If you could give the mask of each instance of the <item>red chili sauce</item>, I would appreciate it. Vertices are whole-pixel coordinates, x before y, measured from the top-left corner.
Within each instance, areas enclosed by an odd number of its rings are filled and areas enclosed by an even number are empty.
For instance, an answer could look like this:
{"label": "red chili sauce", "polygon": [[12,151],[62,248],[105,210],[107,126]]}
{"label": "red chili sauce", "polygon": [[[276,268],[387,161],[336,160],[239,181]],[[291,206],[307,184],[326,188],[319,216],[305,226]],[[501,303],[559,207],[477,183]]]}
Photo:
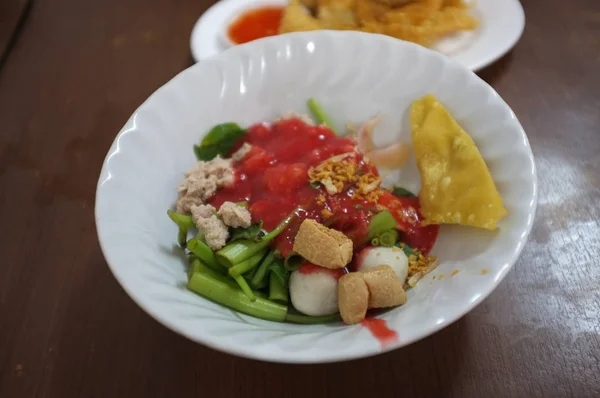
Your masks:
{"label": "red chili sauce", "polygon": [[338,280],[345,275],[344,269],[329,269],[319,266],[313,264],[309,262],[305,262],[299,267],[298,271],[299,273],[307,275],[318,273],[324,273],[329,275],[337,280]]}
{"label": "red chili sauce", "polygon": [[[268,124],[258,124],[249,128],[247,133],[232,150],[236,150],[246,141],[253,146],[250,152],[240,161],[234,164],[235,179],[233,184],[216,192],[209,202],[218,209],[224,201],[248,201],[253,222],[263,221],[263,227],[267,230],[272,230],[295,209],[299,207],[303,209],[286,230],[277,237],[274,243],[284,257],[291,251],[294,238],[301,223],[305,218],[311,218],[342,232],[353,240],[357,252],[365,244],[369,221],[376,210],[377,204],[360,199],[353,199],[351,190],[331,195],[321,187],[314,187],[309,184],[308,169],[333,156],[355,151],[357,146],[352,139],[337,136],[326,126],[311,126],[296,118]],[[437,236],[437,226],[423,227],[419,226],[418,202],[416,198],[398,198],[386,192],[380,199],[379,204],[389,209],[399,222],[398,228],[402,231],[403,240],[417,248],[430,250]],[[369,171],[377,175],[377,170],[363,159],[362,155],[358,153],[351,158],[356,162],[358,173]],[[321,212],[325,207],[334,214],[323,221]],[[414,222],[407,223],[405,214],[410,214]],[[317,198],[322,195],[327,199],[319,204]]]}
{"label": "red chili sauce", "polygon": [[385,320],[374,318],[370,318],[368,317],[361,321],[361,325],[367,328],[371,333],[380,343],[383,348],[390,344],[391,344],[398,340],[398,334],[394,331],[388,328]]}
{"label": "red chili sauce", "polygon": [[237,44],[241,44],[265,37],[272,36],[277,34],[284,9],[281,7],[262,7],[245,12],[230,25],[227,33],[230,40]]}

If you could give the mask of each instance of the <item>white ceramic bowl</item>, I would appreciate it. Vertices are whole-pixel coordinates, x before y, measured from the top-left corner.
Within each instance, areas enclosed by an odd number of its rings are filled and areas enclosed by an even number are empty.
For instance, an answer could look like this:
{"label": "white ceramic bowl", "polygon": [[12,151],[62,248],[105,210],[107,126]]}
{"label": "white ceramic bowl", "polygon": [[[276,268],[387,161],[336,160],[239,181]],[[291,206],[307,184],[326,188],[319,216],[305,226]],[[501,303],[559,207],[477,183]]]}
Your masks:
{"label": "white ceramic bowl", "polygon": [[[536,176],[533,157],[526,135],[512,111],[493,89],[464,67],[444,56],[416,45],[381,36],[350,32],[319,31],[273,37],[238,46],[185,70],[157,91],[135,112],[116,138],[105,160],[98,183],[96,203],[96,221],[100,244],[112,272],[131,298],[157,320],[173,330],[210,347],[244,357],[281,362],[308,363],[337,361],[369,356],[406,345],[433,333],[458,319],[488,296],[513,266],[525,243],[533,221],[537,199]],[[316,97],[340,127],[347,121],[361,122],[380,112],[384,118],[375,135],[378,143],[388,143],[410,135],[407,112],[411,101],[427,93],[435,94],[472,136],[489,166],[509,213],[494,233],[459,227],[443,227],[434,250],[441,260],[440,267],[408,292],[408,304],[381,315],[399,335],[399,341],[384,348],[364,327],[339,324],[303,326],[268,322],[237,313],[196,295],[183,287],[186,281],[185,263],[175,246],[176,228],[165,214],[176,199],[176,186],[186,169],[195,163],[192,147],[212,125],[232,120],[242,125],[271,120],[289,110],[304,112],[307,98]],[[419,176],[413,159],[408,167],[387,177],[413,190],[419,189]]]}

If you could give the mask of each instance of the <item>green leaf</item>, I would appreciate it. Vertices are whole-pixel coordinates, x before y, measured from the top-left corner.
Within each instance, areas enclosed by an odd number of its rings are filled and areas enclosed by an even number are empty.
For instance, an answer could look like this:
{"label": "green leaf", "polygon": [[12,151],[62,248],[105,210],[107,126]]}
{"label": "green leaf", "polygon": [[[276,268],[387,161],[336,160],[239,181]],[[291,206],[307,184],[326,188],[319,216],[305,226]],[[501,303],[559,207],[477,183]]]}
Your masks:
{"label": "green leaf", "polygon": [[412,193],[412,192],[402,187],[394,187],[392,191],[392,192],[395,196],[404,197],[416,197],[416,195]]}
{"label": "green leaf", "polygon": [[284,268],[283,263],[282,261],[278,260],[272,262],[269,266],[269,270],[282,282],[283,286],[288,286],[289,277],[290,273]]}
{"label": "green leaf", "polygon": [[200,145],[194,145],[194,151],[197,158],[204,161],[211,160],[218,155],[225,156],[230,152],[239,138],[246,134],[246,130],[235,123],[226,123],[214,126],[202,140]]}
{"label": "green leaf", "polygon": [[230,228],[230,238],[229,243],[237,240],[250,240],[257,241],[265,235],[265,233],[262,228],[264,222],[260,221],[260,222],[253,224],[246,228],[239,227],[235,228]]}

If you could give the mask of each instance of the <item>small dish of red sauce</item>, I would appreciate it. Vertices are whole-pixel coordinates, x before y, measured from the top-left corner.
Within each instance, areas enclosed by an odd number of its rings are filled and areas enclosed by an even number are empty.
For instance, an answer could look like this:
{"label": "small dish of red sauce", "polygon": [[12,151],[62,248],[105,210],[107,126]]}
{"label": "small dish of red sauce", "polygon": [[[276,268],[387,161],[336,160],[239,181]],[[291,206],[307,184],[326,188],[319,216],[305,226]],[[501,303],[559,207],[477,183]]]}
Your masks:
{"label": "small dish of red sauce", "polygon": [[225,45],[230,46],[250,42],[265,37],[277,35],[284,10],[283,6],[266,4],[262,6],[256,6],[247,9],[236,15],[226,24],[222,34],[223,41]]}

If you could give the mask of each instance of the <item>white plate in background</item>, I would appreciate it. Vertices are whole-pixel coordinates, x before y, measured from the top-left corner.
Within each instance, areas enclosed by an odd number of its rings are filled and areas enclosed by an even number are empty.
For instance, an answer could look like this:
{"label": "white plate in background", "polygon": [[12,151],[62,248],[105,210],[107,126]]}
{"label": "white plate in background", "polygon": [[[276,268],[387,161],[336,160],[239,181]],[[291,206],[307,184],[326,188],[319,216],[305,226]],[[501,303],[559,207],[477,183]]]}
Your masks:
{"label": "white plate in background", "polygon": [[[489,65],[507,53],[519,40],[523,32],[525,24],[525,18],[522,6],[518,0],[476,0],[472,12],[480,21],[480,25],[476,31],[468,32],[461,32],[443,39],[432,48],[449,56],[473,71],[477,71]],[[192,56],[197,62],[219,53],[228,48],[227,43],[223,40],[222,33],[233,19],[242,12],[250,8],[271,5],[286,5],[288,0],[220,0],[212,6],[199,18],[192,31],[190,42]]]}

